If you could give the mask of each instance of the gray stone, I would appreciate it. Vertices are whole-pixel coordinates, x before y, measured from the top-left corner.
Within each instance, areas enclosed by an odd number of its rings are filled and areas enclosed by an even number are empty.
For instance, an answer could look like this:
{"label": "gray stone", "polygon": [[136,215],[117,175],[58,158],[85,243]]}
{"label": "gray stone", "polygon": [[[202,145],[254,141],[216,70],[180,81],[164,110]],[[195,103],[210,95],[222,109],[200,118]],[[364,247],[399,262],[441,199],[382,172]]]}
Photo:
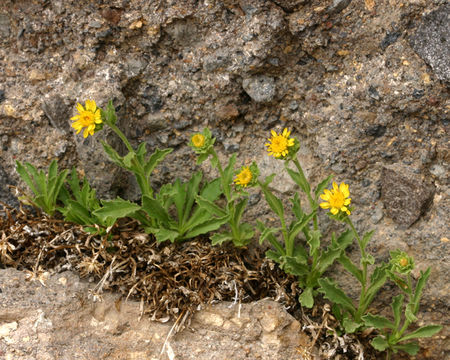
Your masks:
{"label": "gray stone", "polygon": [[417,30],[410,40],[413,48],[422,59],[431,66],[438,78],[449,83],[450,81],[450,4],[448,3],[443,5],[434,11],[424,16]]}
{"label": "gray stone", "polygon": [[399,224],[408,227],[418,220],[427,208],[434,194],[435,189],[433,185],[423,180],[408,167],[402,164],[394,164],[383,168],[381,180],[382,182],[381,186],[382,199],[387,215]]}
{"label": "gray stone", "polygon": [[251,98],[255,101],[261,103],[269,102],[273,100],[276,92],[275,82],[274,78],[263,75],[253,76],[254,77],[244,79],[242,83],[242,87]]}
{"label": "gray stone", "polygon": [[12,207],[18,207],[19,203],[17,199],[12,193],[9,188],[8,185],[16,185],[15,183],[5,171],[2,165],[0,165],[0,201],[3,202]]}
{"label": "gray stone", "polygon": [[8,15],[0,13],[0,41],[2,38],[4,39],[8,38],[10,34],[11,25],[10,23],[10,19]]}
{"label": "gray stone", "polygon": [[52,126],[66,133],[70,132],[72,128],[71,128],[69,120],[71,116],[71,109],[65,104],[64,100],[60,95],[56,94],[52,94],[44,99],[42,105],[42,109],[49,120]]}

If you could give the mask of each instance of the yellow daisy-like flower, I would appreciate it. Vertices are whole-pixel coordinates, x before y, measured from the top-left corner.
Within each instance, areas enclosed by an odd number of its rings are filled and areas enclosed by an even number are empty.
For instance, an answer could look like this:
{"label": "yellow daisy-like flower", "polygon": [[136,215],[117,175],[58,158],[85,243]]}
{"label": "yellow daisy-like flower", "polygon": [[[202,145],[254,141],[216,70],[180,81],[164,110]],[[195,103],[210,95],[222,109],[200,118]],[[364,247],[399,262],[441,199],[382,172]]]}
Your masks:
{"label": "yellow daisy-like flower", "polygon": [[90,135],[92,136],[95,132],[96,124],[101,124],[102,122],[100,109],[97,106],[94,100],[86,100],[84,108],[79,102],[77,105],[77,110],[79,114],[71,118],[72,121],[76,121],[72,125],[73,128],[77,130],[78,135],[84,127],[83,137],[86,138]]}
{"label": "yellow daisy-like flower", "polygon": [[247,166],[248,167],[243,167],[241,171],[237,174],[235,179],[234,180],[235,183],[243,187],[247,187],[248,184],[252,181],[253,177],[253,175],[249,167]]}
{"label": "yellow daisy-like flower", "polygon": [[351,202],[348,184],[342,183],[338,186],[334,181],[331,190],[325,189],[323,194],[319,197],[326,202],[320,203],[320,207],[324,209],[330,209],[330,211],[333,215],[337,215],[341,211],[350,216],[350,212],[347,207]]}
{"label": "yellow daisy-like flower", "polygon": [[278,134],[272,129],[271,132],[272,137],[268,139],[271,142],[265,144],[268,148],[269,155],[273,156],[276,158],[284,157],[289,154],[289,148],[295,145],[295,138],[289,138],[290,132],[286,127],[282,133]]}
{"label": "yellow daisy-like flower", "polygon": [[201,148],[205,143],[205,136],[202,134],[198,133],[198,134],[193,135],[191,140],[193,145],[198,148]]}

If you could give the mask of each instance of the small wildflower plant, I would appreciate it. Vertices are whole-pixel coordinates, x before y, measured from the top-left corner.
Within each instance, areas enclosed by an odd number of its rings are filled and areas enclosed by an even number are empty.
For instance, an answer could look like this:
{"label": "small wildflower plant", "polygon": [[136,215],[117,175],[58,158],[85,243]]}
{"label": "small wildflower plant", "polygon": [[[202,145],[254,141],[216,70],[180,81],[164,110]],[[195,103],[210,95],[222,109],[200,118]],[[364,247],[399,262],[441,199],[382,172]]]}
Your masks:
{"label": "small wildflower plant", "polygon": [[[280,220],[280,228],[268,227],[258,220],[258,228],[261,233],[259,243],[267,241],[272,245],[273,249],[266,252],[266,256],[277,262],[284,271],[297,277],[302,293],[299,297],[300,303],[304,306],[310,308],[314,305],[314,298],[317,294],[317,290],[319,286],[319,281],[324,273],[344,252],[347,247],[352,241],[354,236],[351,231],[344,232],[338,236],[332,234],[331,243],[325,250],[321,246],[322,235],[318,225],[317,213],[319,206],[318,200],[320,194],[328,184],[331,177],[325,179],[312,191],[310,183],[305,176],[302,168],[297,158],[297,153],[300,146],[298,140],[290,137],[291,132],[285,129],[279,134],[272,130],[272,136],[266,144],[269,155],[285,162],[285,169],[307,198],[309,205],[309,210],[305,211],[302,206],[298,192],[290,199],[291,207],[295,219],[287,224],[284,204],[270,189],[269,185],[273,181],[275,173],[268,177],[264,181],[259,183],[267,203]],[[282,243],[279,242],[276,236],[280,232],[282,237]],[[289,167],[290,162],[294,164],[295,170]],[[297,240],[303,240],[301,244],[296,243]],[[304,244],[309,247],[306,251]]]}
{"label": "small wildflower plant", "polygon": [[48,169],[47,174],[42,170],[38,171],[34,166],[27,162],[23,164],[17,160],[16,165],[16,170],[19,175],[32,191],[34,195],[26,195],[19,200],[21,200],[43,210],[48,215],[53,216],[58,207],[57,204],[58,196],[66,178],[69,170],[58,171],[57,161],[53,159]]}
{"label": "small wildflower plant", "polygon": [[394,320],[391,321],[385,317],[378,315],[366,314],[362,319],[366,327],[373,327],[381,333],[371,341],[372,346],[379,351],[383,351],[387,350],[387,359],[389,359],[392,352],[396,353],[400,350],[412,355],[416,355],[419,349],[419,344],[412,339],[431,337],[441,330],[443,326],[431,324],[421,327],[409,333],[405,333],[411,325],[417,322],[417,314],[419,310],[420,300],[425,285],[430,275],[431,268],[428,268],[425,272],[421,272],[414,288],[411,273],[414,268],[414,259],[403,252],[399,250],[391,251],[391,257],[390,266],[387,272],[390,279],[396,283],[401,291],[401,293],[393,298],[391,306]]}
{"label": "small wildflower plant", "polygon": [[221,190],[225,198],[226,202],[224,206],[220,206],[201,195],[196,196],[196,202],[212,216],[219,219],[227,219],[226,223],[230,230],[217,233],[211,236],[212,245],[217,245],[229,241],[233,242],[234,246],[241,247],[245,246],[250,242],[254,235],[253,227],[248,223],[242,222],[242,217],[247,206],[249,194],[245,190],[248,188],[256,186],[259,173],[258,165],[254,162],[248,166],[244,166],[235,172],[236,157],[236,153],[231,156],[226,167],[223,167],[214,148],[215,139],[208,128],[205,128],[202,133],[197,133],[191,136],[190,146],[198,156],[196,164],[200,164],[209,158],[213,168],[217,168],[219,173],[219,178],[214,181],[220,180]]}

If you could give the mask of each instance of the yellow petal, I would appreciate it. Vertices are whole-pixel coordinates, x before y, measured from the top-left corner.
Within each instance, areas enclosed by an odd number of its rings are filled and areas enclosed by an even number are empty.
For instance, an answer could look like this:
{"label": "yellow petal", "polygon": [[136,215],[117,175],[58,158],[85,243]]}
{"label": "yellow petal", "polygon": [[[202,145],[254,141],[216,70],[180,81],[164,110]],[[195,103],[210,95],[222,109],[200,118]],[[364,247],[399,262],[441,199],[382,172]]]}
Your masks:
{"label": "yellow petal", "polygon": [[84,111],[85,111],[84,107],[79,103],[78,102],[76,107],[78,112],[80,113]]}
{"label": "yellow petal", "polygon": [[330,208],[330,204],[327,202],[322,202],[324,203],[320,203],[319,206],[324,209],[328,209]]}
{"label": "yellow petal", "polygon": [[333,182],[332,185],[334,191],[337,192],[339,190],[338,187],[337,183],[335,182]]}
{"label": "yellow petal", "polygon": [[69,119],[73,121],[79,120],[80,116],[81,115],[77,115],[71,118]]}
{"label": "yellow petal", "polygon": [[86,100],[85,107],[86,105],[86,110],[88,111],[95,112],[96,108],[97,108],[96,104],[94,100]]}
{"label": "yellow petal", "polygon": [[334,208],[331,208],[330,212],[334,215],[335,215],[340,211],[338,209],[333,207]]}
{"label": "yellow petal", "polygon": [[273,130],[271,130],[271,135],[274,137],[278,136],[277,135],[277,133]]}

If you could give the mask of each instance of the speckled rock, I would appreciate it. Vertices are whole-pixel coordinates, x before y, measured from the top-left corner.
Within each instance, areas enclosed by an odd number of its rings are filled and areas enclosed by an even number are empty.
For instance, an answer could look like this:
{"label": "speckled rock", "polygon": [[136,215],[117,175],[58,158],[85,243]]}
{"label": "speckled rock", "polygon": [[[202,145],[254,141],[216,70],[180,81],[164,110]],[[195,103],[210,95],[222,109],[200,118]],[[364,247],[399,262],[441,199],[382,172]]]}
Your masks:
{"label": "speckled rock", "polygon": [[382,185],[381,189],[383,202],[388,216],[398,223],[407,227],[411,226],[419,218],[421,214],[425,212],[435,192],[435,188],[430,183],[425,181],[411,171],[411,169],[401,164],[395,164],[383,168],[381,181]]}
{"label": "speckled rock", "polygon": [[68,271],[58,274],[42,273],[39,280],[27,281],[26,274],[10,268],[0,270],[0,289],[2,293],[0,300],[0,356],[8,360],[57,359],[68,360],[77,359],[106,358],[114,360],[125,359],[155,359],[206,360],[245,359],[249,353],[253,358],[263,360],[307,360],[300,353],[314,352],[310,339],[301,329],[301,325],[276,302],[267,300],[249,304],[221,303],[202,310],[195,314],[189,327],[171,337],[173,323],[152,322],[146,315],[142,316],[139,302],[122,300],[113,294],[105,294],[95,302],[88,294],[89,283],[82,281],[73,273]]}
{"label": "speckled rock", "polygon": [[420,24],[416,32],[411,38],[411,44],[413,48],[433,69],[436,75],[442,80],[450,83],[450,9],[450,4],[447,3],[426,15],[421,19]]}

